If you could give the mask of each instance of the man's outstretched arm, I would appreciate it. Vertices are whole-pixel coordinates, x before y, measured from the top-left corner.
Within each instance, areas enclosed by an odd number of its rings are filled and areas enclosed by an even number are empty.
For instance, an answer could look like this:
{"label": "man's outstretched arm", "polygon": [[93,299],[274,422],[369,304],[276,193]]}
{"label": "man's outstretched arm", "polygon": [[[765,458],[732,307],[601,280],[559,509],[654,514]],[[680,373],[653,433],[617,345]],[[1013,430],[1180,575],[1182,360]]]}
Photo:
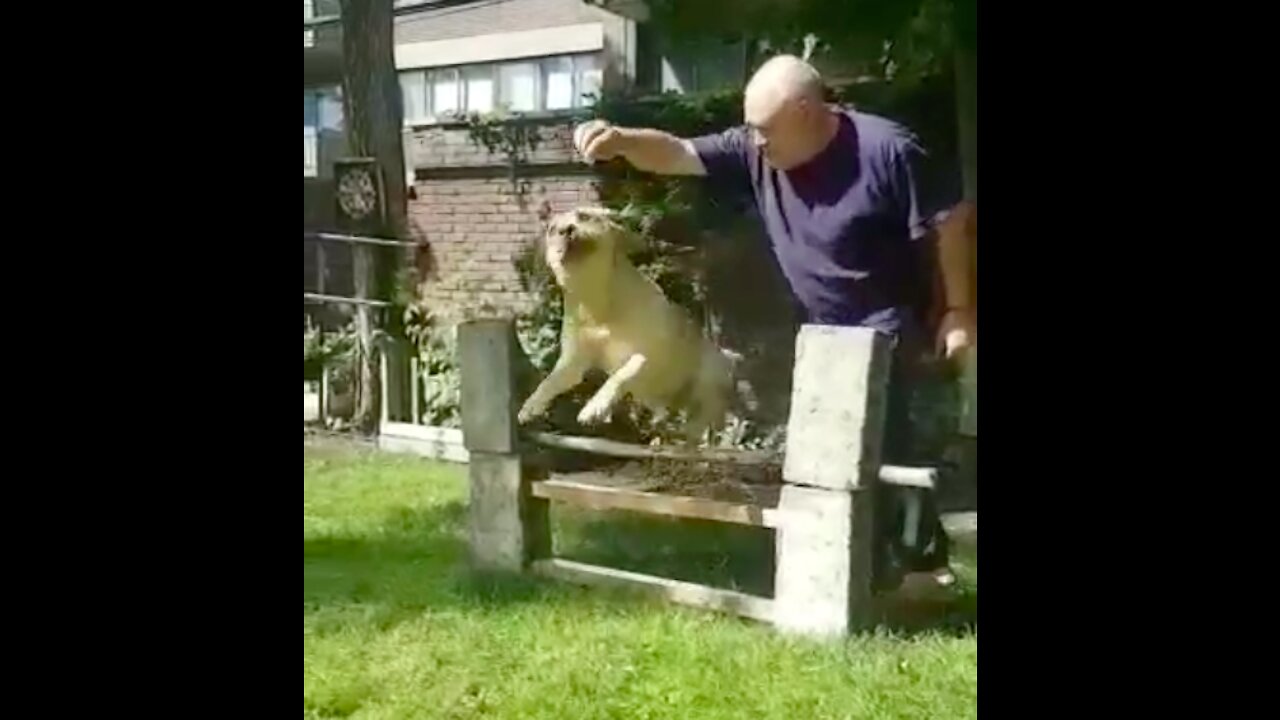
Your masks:
{"label": "man's outstretched arm", "polygon": [[946,314],[941,324],[939,342],[947,357],[953,357],[966,348],[976,344],[976,270],[974,261],[976,240],[976,205],[967,201],[959,204],[938,227],[938,259],[943,282],[946,304]]}
{"label": "man's outstretched arm", "polygon": [[680,138],[661,130],[617,127],[601,120],[593,120],[575,128],[574,135],[575,148],[588,162],[603,161],[621,157],[639,170],[662,175],[686,175],[699,176],[706,175],[706,170],[691,140]]}

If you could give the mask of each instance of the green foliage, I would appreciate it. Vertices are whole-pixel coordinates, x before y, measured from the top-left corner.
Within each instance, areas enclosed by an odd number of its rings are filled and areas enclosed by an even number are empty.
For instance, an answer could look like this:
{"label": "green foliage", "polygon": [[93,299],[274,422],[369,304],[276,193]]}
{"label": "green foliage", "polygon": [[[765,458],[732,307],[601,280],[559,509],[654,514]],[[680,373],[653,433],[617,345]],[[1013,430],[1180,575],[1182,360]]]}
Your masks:
{"label": "green foliage", "polygon": [[[977,556],[962,556],[963,591],[957,602],[943,606],[906,605],[882,627],[833,643],[799,642],[738,618],[653,602],[627,594],[517,578],[477,577],[468,567],[468,486],[466,468],[314,441],[304,445],[304,718],[409,718],[425,720],[592,720],[606,718],[684,720],[784,719],[811,720],[847,718],[964,720],[977,717]],[[773,564],[772,534],[764,529],[563,506],[554,509],[555,554],[575,560],[768,596]]]}
{"label": "green foliage", "polygon": [[404,329],[406,338],[410,343],[418,360],[422,414],[417,422],[440,427],[459,427],[461,423],[460,404],[460,370],[457,360],[456,331],[454,327],[440,324],[431,314],[420,305],[410,305],[404,313]]}
{"label": "green foliage", "polygon": [[323,368],[327,366],[330,370],[331,391],[340,395],[354,384],[357,370],[357,362],[359,354],[358,337],[353,323],[337,331],[331,330],[322,332],[309,318],[304,316],[304,380],[315,382],[320,380]]}
{"label": "green foliage", "polygon": [[[935,73],[951,49],[957,6],[961,8],[959,28],[971,36],[976,0],[747,0],[700,0],[696,3],[679,0],[649,0],[650,24],[663,36],[678,40],[741,39],[759,42],[766,53],[783,51],[802,55],[803,39],[812,33],[818,42],[814,58],[836,57],[844,64],[863,62],[880,67],[886,79],[912,79]],[[598,5],[606,0],[589,0]]]}
{"label": "green foliage", "polygon": [[515,191],[522,196],[528,192],[528,182],[520,183],[518,169],[528,163],[528,154],[536,151],[541,142],[540,123],[530,121],[521,114],[511,112],[504,108],[488,113],[473,112],[463,116],[469,138],[474,145],[485,148],[490,154],[500,154],[505,158],[509,169],[509,177]]}

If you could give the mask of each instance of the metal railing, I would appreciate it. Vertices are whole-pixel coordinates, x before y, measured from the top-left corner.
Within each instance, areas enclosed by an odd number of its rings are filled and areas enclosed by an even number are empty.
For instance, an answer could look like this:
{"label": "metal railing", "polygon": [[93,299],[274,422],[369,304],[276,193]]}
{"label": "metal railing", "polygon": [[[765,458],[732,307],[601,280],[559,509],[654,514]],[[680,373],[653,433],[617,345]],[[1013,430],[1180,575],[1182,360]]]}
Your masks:
{"label": "metal railing", "polygon": [[374,307],[376,308],[389,307],[392,303],[382,300],[359,297],[347,297],[325,293],[326,261],[323,244],[327,242],[340,243],[359,246],[414,248],[419,245],[414,242],[323,232],[304,232],[304,242],[315,241],[320,243],[317,247],[317,292],[313,293],[304,291],[304,303],[327,303]]}

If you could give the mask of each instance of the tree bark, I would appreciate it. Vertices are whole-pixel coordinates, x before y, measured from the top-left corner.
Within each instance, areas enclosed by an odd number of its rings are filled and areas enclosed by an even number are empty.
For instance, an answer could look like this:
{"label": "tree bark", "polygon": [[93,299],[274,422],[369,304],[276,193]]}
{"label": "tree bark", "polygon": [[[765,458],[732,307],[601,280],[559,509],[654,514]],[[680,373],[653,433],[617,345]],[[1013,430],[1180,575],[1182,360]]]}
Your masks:
{"label": "tree bark", "polygon": [[[344,101],[349,147],[354,156],[376,158],[382,176],[386,205],[382,236],[399,239],[408,238],[405,171],[402,144],[402,110],[399,83],[394,63],[393,0],[340,0],[342,32]],[[371,308],[362,305],[357,308],[357,326],[360,338],[360,379],[356,423],[367,432],[375,427],[379,416],[377,399],[380,395],[377,354],[374,347]],[[390,297],[398,259],[394,251],[356,245],[353,266],[357,297]],[[387,318],[394,326],[396,318]]]}
{"label": "tree bark", "polygon": [[977,197],[977,78],[976,7],[976,0],[957,0],[956,5],[956,14],[954,30],[955,66],[955,75],[959,136],[959,146],[962,163],[965,199],[976,202]]}

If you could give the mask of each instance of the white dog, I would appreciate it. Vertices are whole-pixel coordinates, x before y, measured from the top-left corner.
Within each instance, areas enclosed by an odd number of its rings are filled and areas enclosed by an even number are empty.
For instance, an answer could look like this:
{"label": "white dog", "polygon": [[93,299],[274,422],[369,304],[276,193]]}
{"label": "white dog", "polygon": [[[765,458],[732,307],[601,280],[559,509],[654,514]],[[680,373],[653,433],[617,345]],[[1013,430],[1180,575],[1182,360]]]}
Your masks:
{"label": "white dog", "polygon": [[703,336],[689,314],[668,300],[660,288],[631,264],[626,252],[639,249],[638,238],[618,223],[610,210],[593,208],[561,213],[550,218],[544,237],[546,261],[564,295],[564,318],[561,331],[561,352],[556,366],[525,402],[517,418],[523,423],[545,412],[552,400],[579,384],[588,370],[596,367],[608,373],[608,379],[577,416],[580,423],[591,424],[607,419],[616,403],[626,393],[656,413],[688,411],[687,441],[696,444],[707,429],[719,429],[723,424],[734,391],[733,364],[729,357]]}

